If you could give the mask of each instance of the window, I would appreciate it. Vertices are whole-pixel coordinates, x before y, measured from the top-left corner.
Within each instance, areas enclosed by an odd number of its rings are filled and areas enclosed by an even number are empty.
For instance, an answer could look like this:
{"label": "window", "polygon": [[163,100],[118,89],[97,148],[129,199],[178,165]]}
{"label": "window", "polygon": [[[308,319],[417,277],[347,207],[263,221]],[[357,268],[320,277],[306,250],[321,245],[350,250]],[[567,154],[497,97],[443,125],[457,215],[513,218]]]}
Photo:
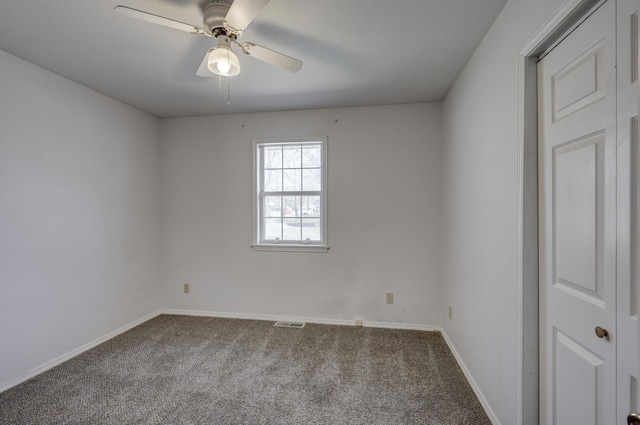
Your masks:
{"label": "window", "polygon": [[327,252],[326,209],[326,138],[309,139],[254,141],[254,234],[255,242],[252,247],[259,250],[299,251]]}

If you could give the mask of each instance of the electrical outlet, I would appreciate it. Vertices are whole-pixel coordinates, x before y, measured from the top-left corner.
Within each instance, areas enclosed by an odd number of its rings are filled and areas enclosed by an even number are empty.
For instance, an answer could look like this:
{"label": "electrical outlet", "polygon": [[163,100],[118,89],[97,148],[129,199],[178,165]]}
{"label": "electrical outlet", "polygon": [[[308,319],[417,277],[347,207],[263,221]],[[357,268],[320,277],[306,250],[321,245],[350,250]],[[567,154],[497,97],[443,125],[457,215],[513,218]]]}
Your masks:
{"label": "electrical outlet", "polygon": [[448,306],[448,315],[450,320],[452,320],[452,306]]}
{"label": "electrical outlet", "polygon": [[360,319],[356,319],[355,322],[355,326],[358,327],[362,327],[363,325],[363,321]]}
{"label": "electrical outlet", "polygon": [[185,283],[183,286],[183,292],[186,294],[190,293],[190,285],[189,283]]}
{"label": "electrical outlet", "polygon": [[394,299],[393,294],[392,292],[388,292],[387,294],[386,292],[386,303],[388,304],[392,304],[394,303]]}

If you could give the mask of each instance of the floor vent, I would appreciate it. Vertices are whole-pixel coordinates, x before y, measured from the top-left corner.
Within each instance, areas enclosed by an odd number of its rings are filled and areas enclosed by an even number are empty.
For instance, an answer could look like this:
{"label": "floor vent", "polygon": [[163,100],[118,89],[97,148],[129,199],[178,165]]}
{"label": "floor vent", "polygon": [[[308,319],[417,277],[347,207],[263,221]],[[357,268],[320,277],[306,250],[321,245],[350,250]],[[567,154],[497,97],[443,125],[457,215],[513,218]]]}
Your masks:
{"label": "floor vent", "polygon": [[277,327],[294,328],[303,328],[306,324],[302,322],[292,322],[278,321],[273,325]]}

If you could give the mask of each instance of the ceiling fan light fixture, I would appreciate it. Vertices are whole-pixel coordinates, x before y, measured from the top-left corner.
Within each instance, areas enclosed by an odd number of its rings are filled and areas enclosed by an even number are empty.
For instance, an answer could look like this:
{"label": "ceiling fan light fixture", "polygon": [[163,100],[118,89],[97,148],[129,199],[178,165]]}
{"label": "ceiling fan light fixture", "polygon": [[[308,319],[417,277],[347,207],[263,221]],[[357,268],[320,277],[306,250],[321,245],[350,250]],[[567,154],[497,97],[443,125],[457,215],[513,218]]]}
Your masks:
{"label": "ceiling fan light fixture", "polygon": [[235,76],[239,74],[240,70],[240,66],[238,58],[231,50],[229,47],[222,45],[212,50],[208,59],[208,67],[210,71],[218,75],[225,76]]}
{"label": "ceiling fan light fixture", "polygon": [[200,0],[203,16],[204,28],[185,23],[151,13],[121,5],[115,7],[116,12],[141,20],[190,33],[194,35],[210,37],[218,40],[218,47],[207,50],[196,72],[198,77],[209,77],[213,75],[228,76],[234,76],[239,74],[240,68],[238,57],[232,52],[230,46],[234,44],[240,48],[244,54],[291,72],[298,72],[302,67],[303,63],[299,60],[251,42],[239,43],[237,39],[260,12],[271,0]]}

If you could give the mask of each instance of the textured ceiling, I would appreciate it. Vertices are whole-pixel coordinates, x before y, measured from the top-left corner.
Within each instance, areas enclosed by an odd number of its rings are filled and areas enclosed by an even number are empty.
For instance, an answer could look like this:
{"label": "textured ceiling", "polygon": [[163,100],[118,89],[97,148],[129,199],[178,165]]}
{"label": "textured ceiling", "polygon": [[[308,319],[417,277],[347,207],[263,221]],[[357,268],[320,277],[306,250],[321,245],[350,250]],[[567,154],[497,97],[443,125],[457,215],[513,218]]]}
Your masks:
{"label": "textured ceiling", "polygon": [[[114,7],[120,4],[202,27],[202,13],[197,0],[0,0],[0,49],[159,117],[181,116],[436,101],[441,100],[504,5],[507,0],[271,0],[238,41],[251,41],[304,61],[303,70],[293,74],[237,52],[242,67],[240,75],[227,79],[197,77],[195,73],[207,50],[215,44],[214,40],[137,20],[114,12]],[[227,106],[227,94],[231,97],[231,107]]]}

